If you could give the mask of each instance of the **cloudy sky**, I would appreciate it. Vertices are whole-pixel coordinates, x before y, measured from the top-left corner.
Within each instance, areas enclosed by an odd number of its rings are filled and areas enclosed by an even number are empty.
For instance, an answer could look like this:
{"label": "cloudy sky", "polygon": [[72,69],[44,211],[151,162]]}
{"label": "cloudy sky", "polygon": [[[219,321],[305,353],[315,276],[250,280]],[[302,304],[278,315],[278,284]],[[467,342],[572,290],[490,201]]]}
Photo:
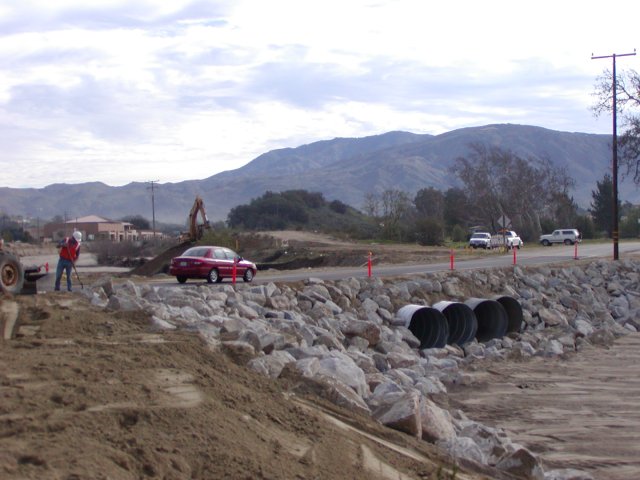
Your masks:
{"label": "cloudy sky", "polygon": [[[338,137],[361,137],[396,130],[436,134],[464,127],[501,123],[529,124],[565,131],[611,133],[611,117],[595,118],[590,110],[596,77],[612,65],[609,60],[590,60],[591,55],[632,52],[640,43],[637,26],[640,4],[637,0],[608,2],[483,0],[228,0],[0,0],[0,187],[40,187],[54,183],[100,181],[115,186],[137,181],[169,182],[205,178],[222,171],[238,168],[266,151]],[[640,56],[618,59],[618,69],[640,70]]]}

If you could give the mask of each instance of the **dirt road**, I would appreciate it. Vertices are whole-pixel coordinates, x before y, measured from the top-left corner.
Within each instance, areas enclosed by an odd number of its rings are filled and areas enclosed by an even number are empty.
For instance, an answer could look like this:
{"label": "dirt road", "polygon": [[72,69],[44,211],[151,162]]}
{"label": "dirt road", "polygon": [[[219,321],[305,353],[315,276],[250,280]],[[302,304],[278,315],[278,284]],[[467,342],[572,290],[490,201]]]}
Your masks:
{"label": "dirt road", "polygon": [[450,399],[474,419],[490,425],[503,427],[514,441],[527,445],[531,450],[541,455],[547,468],[575,468],[587,471],[600,480],[626,480],[640,478],[640,375],[638,369],[640,362],[640,334],[632,334],[617,340],[611,348],[591,347],[565,360],[536,358],[519,363],[507,362],[484,364],[474,374],[475,384],[450,392]]}

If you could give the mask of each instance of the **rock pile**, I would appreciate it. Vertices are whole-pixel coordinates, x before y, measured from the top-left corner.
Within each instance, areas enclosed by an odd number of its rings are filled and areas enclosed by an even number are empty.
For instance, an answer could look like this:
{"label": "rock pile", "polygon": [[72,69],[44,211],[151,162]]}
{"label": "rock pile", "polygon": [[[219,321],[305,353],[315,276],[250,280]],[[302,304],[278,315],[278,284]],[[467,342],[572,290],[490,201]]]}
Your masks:
{"label": "rock pile", "polygon": [[[544,471],[538,459],[527,449],[511,441],[502,430],[488,427],[466,417],[463,411],[449,411],[434,401],[446,394],[448,385],[469,382],[463,367],[479,359],[518,359],[536,355],[548,357],[578,351],[586,344],[608,344],[617,336],[640,329],[640,262],[625,260],[614,263],[602,260],[578,266],[522,268],[483,271],[445,272],[409,278],[350,278],[331,282],[310,278],[299,286],[271,283],[260,285],[190,285],[186,287],[138,285],[131,281],[116,285],[106,279],[86,291],[95,305],[112,310],[143,309],[151,314],[156,327],[166,329],[184,328],[197,330],[209,343],[247,361],[248,367],[274,379],[290,369],[311,380],[323,383],[327,397],[339,405],[371,416],[385,425],[442,446],[454,456],[494,467],[526,478],[563,480],[591,478],[587,473],[570,470]],[[524,311],[521,331],[480,343],[475,339],[463,345],[420,349],[420,342],[396,313],[407,304],[432,305],[441,300],[463,301],[471,297],[490,298],[506,294],[518,300]]]}

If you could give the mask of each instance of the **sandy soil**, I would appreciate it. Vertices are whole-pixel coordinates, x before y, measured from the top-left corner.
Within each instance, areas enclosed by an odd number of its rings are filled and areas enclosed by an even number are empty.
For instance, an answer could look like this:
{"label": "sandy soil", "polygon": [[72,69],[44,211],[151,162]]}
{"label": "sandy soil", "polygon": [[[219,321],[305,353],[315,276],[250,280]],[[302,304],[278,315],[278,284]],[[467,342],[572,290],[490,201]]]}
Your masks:
{"label": "sandy soil", "polygon": [[[321,398],[322,389],[292,377],[275,382],[249,372],[219,352],[211,351],[196,334],[185,332],[152,332],[144,314],[106,313],[91,308],[76,294],[48,294],[0,299],[0,379],[0,478],[6,479],[272,478],[437,479],[437,467],[451,463],[429,445],[332,406]],[[618,339],[612,348],[592,347],[564,359],[533,359],[521,362],[495,362],[475,365],[473,385],[450,390],[450,405],[462,408],[473,419],[506,429],[510,437],[541,455],[547,469],[573,467],[588,471],[598,480],[640,479],[640,424],[638,364],[640,360],[640,333]],[[290,245],[300,242],[313,252],[380,252],[387,248],[391,259],[398,246],[363,246],[304,232],[273,232]],[[485,475],[458,473],[457,478],[502,478],[499,474],[485,469]],[[405,245],[406,250],[429,257],[429,248]]]}
{"label": "sandy soil", "polygon": [[[0,299],[0,328],[4,339],[0,343],[0,477],[4,479],[136,479],[144,478],[187,479],[233,478],[238,479],[315,479],[338,478],[369,479],[437,479],[439,467],[452,464],[429,444],[385,428],[370,420],[336,408],[321,398],[322,388],[290,375],[285,380],[273,381],[246,370],[222,353],[210,349],[195,332],[152,332],[147,316],[139,313],[106,313],[90,307],[81,296],[64,292]],[[485,475],[458,473],[456,479],[508,478],[491,472]]]}
{"label": "sandy soil", "polygon": [[473,385],[449,392],[452,403],[461,408],[472,418],[486,424],[505,428],[513,440],[526,445],[541,456],[547,468],[576,468],[591,473],[596,480],[624,480],[640,478],[640,407],[640,378],[637,373],[640,360],[640,334],[632,334],[618,339],[609,349],[601,346],[590,347],[576,355],[561,360],[536,358],[522,362],[505,362],[477,365]]}

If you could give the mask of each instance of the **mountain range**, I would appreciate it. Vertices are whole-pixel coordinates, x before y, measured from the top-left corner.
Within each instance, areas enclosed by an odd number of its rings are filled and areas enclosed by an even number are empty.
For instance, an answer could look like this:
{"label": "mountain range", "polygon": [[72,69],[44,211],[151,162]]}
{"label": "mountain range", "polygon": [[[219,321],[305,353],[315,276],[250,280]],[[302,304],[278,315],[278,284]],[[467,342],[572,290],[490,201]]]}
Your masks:
{"label": "mountain range", "polygon": [[[418,134],[396,131],[360,138],[342,138],[320,141],[298,147],[273,150],[259,156],[241,168],[216,174],[208,178],[156,185],[154,193],[155,218],[159,222],[184,223],[197,194],[203,197],[209,220],[225,220],[230,209],[260,196],[265,192],[299,189],[323,193],[327,200],[337,199],[358,209],[362,207],[366,193],[381,193],[388,189],[402,190],[412,195],[422,188],[433,187],[444,190],[459,184],[449,170],[455,159],[470,154],[469,144],[478,142],[512,151],[523,158],[547,158],[557,167],[564,167],[575,182],[573,197],[580,207],[588,208],[598,181],[611,171],[611,135],[563,132],[527,125],[499,124],[459,129],[438,135]],[[0,213],[45,219],[58,215],[69,218],[93,214],[113,219],[135,214],[152,219],[151,193],[146,183],[134,182],[116,188],[99,182],[77,184],[54,184],[41,188],[0,188]],[[640,202],[640,193],[630,181],[620,181],[621,201]]]}

